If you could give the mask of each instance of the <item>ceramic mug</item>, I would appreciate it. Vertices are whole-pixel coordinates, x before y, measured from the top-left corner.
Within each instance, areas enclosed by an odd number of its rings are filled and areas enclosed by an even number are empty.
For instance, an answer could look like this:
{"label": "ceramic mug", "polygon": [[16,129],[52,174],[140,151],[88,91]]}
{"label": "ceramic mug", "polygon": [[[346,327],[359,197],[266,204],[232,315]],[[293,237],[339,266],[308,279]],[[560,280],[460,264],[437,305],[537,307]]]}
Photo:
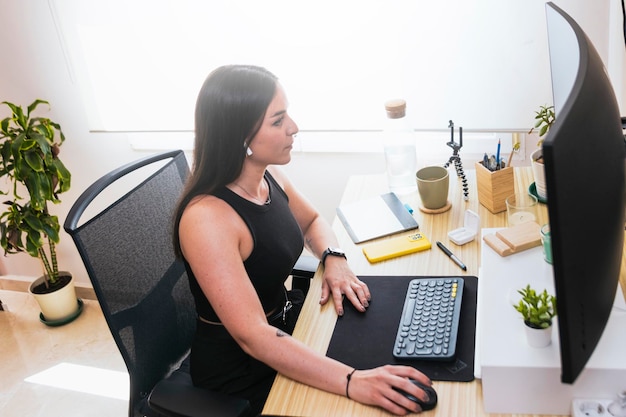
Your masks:
{"label": "ceramic mug", "polygon": [[426,209],[432,210],[436,210],[444,207],[447,203],[449,183],[449,177],[447,169],[441,166],[428,166],[417,171],[416,176],[416,180],[420,197],[422,202],[422,206]]}

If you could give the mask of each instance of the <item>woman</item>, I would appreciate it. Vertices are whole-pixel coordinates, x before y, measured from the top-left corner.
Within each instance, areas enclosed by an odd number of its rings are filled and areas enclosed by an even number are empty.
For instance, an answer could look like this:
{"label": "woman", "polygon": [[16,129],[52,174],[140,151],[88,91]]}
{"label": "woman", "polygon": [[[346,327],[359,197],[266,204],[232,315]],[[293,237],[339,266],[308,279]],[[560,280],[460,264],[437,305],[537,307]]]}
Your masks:
{"label": "woman", "polygon": [[395,391],[393,386],[426,401],[426,393],[409,382],[410,378],[430,386],[430,379],[411,367],[391,366],[355,371],[351,367],[319,354],[290,336],[299,310],[301,295],[285,292],[284,283],[304,245],[324,263],[321,305],[332,299],[337,313],[343,315],[343,296],[360,311],[366,311],[370,298],[369,288],[354,275],[344,257],[326,250],[338,244],[328,224],[275,166],[287,164],[298,127],[288,114],[286,96],[276,77],[263,68],[251,66],[223,66],[212,72],[202,86],[196,103],[194,167],[176,214],[174,241],[177,252],[186,265],[198,313],[198,329],[191,351],[191,372],[195,384],[249,399],[255,414],[261,411],[277,371],[300,382],[368,404],[376,405],[398,415],[420,410],[419,406]]}

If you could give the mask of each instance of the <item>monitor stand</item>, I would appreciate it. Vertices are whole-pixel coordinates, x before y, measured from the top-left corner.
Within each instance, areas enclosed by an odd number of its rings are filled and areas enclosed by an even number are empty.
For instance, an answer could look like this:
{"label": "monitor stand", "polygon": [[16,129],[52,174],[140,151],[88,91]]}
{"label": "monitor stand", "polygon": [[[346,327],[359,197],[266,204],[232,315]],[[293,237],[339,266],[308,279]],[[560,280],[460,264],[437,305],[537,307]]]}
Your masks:
{"label": "monitor stand", "polygon": [[[602,337],[587,365],[574,384],[563,384],[560,379],[561,375],[560,355],[557,324],[553,327],[552,344],[544,348],[533,348],[526,343],[522,318],[512,305],[519,300],[517,290],[529,284],[538,290],[546,289],[554,295],[554,287],[552,266],[544,261],[541,248],[537,247],[506,257],[501,257],[481,240],[481,266],[478,283],[476,368],[477,378],[481,378],[485,412],[489,413],[570,415],[573,399],[602,399],[613,400],[626,388],[626,309],[622,289],[618,288],[616,304]],[[494,233],[499,229],[483,229],[482,234]]]}

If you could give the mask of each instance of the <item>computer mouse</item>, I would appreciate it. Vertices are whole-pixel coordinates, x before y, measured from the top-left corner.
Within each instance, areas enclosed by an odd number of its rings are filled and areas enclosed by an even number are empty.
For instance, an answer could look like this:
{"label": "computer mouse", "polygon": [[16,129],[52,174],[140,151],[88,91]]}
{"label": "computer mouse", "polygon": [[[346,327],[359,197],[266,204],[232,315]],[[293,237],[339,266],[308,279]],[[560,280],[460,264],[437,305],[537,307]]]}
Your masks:
{"label": "computer mouse", "polygon": [[435,390],[432,386],[427,386],[423,384],[418,381],[410,379],[409,381],[418,387],[425,391],[429,399],[425,402],[399,389],[393,388],[410,400],[419,404],[423,411],[427,411],[433,409],[437,404],[438,399],[437,394]]}

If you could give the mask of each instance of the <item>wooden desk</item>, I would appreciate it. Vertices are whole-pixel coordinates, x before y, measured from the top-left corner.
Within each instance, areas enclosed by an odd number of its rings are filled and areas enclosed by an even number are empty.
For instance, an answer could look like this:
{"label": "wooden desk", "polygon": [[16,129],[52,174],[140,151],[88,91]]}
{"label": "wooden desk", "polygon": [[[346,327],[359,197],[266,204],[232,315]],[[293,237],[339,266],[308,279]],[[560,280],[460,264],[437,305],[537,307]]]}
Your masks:
{"label": "wooden desk", "polygon": [[[470,189],[469,201],[464,201],[460,182],[455,175],[451,177],[449,197],[453,207],[448,212],[434,215],[422,213],[419,209],[419,197],[417,192],[401,197],[404,203],[408,203],[415,209],[414,216],[420,225],[420,229],[433,243],[431,250],[397,258],[376,264],[370,264],[361,252],[361,246],[353,243],[340,221],[335,219],[333,226],[341,247],[346,251],[349,264],[357,275],[478,275],[480,256],[480,235],[473,241],[460,247],[449,241],[446,233],[463,225],[464,213],[467,208],[479,214],[482,227],[506,227],[506,211],[495,215],[478,203],[474,170],[466,171]],[[335,416],[340,417],[353,416],[370,417],[389,416],[390,414],[379,408],[366,406],[338,395],[328,393],[296,382],[279,374],[276,379],[264,409],[264,414],[292,416]],[[319,271],[315,276],[293,336],[325,355],[331,338],[337,317],[331,302],[320,308],[318,301],[321,294],[321,275]],[[434,410],[422,414],[426,416],[485,416],[482,400],[482,389],[479,379],[468,383],[441,382],[437,380],[434,385],[439,397],[438,405]],[[375,196],[388,191],[385,175],[351,177],[342,198],[342,204]],[[515,168],[515,191],[525,191],[533,180],[530,168]],[[467,272],[463,271],[433,244],[437,239],[449,247],[467,266]],[[539,205],[538,224],[546,223],[548,218],[546,205]],[[622,265],[622,288],[626,288],[625,260],[623,256]]]}

